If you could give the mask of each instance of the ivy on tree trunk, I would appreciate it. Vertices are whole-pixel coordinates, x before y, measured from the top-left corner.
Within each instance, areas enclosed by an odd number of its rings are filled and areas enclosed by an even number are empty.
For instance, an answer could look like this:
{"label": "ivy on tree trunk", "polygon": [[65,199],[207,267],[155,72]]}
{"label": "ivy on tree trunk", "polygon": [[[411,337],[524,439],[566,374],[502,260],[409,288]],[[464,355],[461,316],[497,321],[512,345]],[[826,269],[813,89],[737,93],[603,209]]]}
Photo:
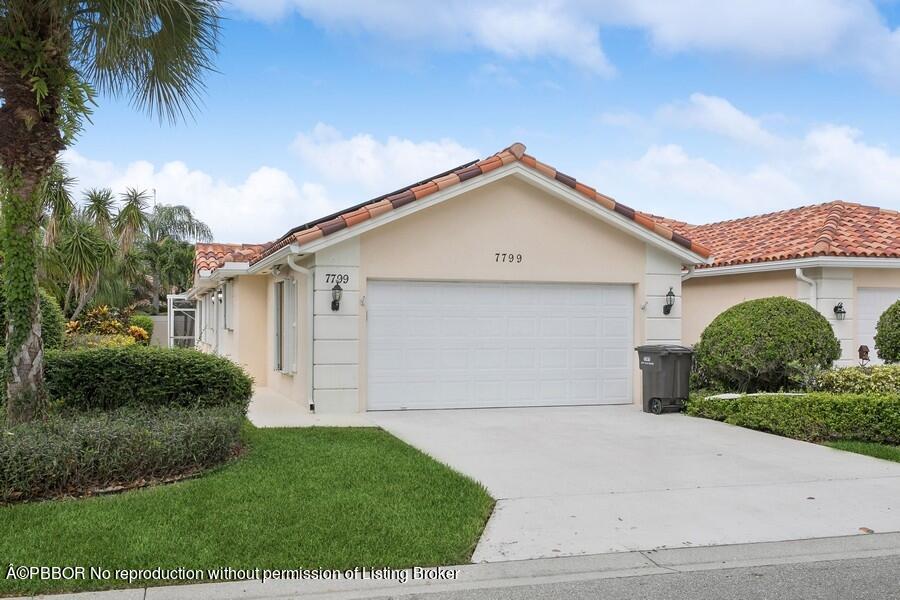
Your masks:
{"label": "ivy on tree trunk", "polygon": [[[39,251],[39,228],[43,204],[42,184],[59,152],[64,146],[59,123],[59,87],[63,84],[59,78],[46,77],[48,93],[42,102],[35,90],[34,75],[29,76],[26,62],[21,53],[5,50],[0,55],[0,87],[4,102],[0,108],[0,190],[3,202],[2,227],[3,264],[7,314],[5,383],[7,391],[7,420],[11,425],[43,417],[49,405],[43,383],[43,357],[36,262]],[[42,67],[64,72],[66,56],[45,42]],[[36,26],[38,39],[50,40],[52,24],[49,20],[40,20]],[[22,47],[29,47],[30,39],[19,40]]]}

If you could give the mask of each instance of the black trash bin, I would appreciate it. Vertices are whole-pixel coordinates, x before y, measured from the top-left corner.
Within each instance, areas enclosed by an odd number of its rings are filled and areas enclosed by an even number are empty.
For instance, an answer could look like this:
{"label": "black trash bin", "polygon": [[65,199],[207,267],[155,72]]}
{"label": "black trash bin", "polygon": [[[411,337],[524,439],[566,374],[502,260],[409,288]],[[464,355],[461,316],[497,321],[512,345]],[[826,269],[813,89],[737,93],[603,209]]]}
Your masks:
{"label": "black trash bin", "polygon": [[689,395],[689,380],[692,363],[692,348],[676,345],[644,345],[635,348],[639,355],[639,365],[642,373],[643,391],[643,411],[658,414],[668,411],[677,411],[682,409]]}

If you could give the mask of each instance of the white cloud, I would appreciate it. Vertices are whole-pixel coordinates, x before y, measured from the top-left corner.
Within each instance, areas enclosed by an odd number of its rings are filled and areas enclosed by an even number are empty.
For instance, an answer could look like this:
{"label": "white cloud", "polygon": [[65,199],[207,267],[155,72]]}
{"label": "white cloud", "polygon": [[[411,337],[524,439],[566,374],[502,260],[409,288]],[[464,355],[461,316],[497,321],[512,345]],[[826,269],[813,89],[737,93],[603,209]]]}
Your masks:
{"label": "white cloud", "polygon": [[703,129],[742,142],[758,146],[772,146],[778,143],[778,137],[764,129],[759,119],[753,117],[741,111],[724,98],[693,93],[687,103],[676,103],[665,105],[658,110],[657,115],[664,122],[683,127]]}
{"label": "white cloud", "polygon": [[604,76],[615,72],[603,51],[598,34],[605,29],[626,27],[645,31],[654,47],[670,53],[696,51],[723,53],[760,60],[808,62],[827,67],[856,67],[879,81],[900,84],[900,33],[886,25],[873,0],[758,0],[738,2],[715,0],[685,0],[673,3],[656,0],[560,0],[502,1],[489,4],[475,0],[449,0],[427,4],[414,0],[340,0],[233,0],[233,6],[240,12],[262,21],[274,21],[295,11],[327,30],[360,31],[393,40],[446,49],[482,49],[512,59],[557,58]]}
{"label": "white cloud", "polygon": [[[697,223],[701,223],[839,199],[900,210],[900,156],[888,148],[865,143],[861,131],[845,126],[825,124],[811,128],[802,138],[780,137],[767,133],[765,140],[771,139],[752,166],[725,165],[710,159],[691,155],[684,147],[674,144],[654,144],[639,158],[604,161],[598,167],[597,182],[601,189],[640,209]],[[753,144],[760,133],[752,128],[737,128],[730,136]]]}
{"label": "white cloud", "polygon": [[539,2],[503,2],[490,5],[472,0],[454,0],[426,3],[409,0],[387,0],[379,2],[364,0],[233,0],[232,5],[239,11],[259,20],[271,21],[289,14],[293,10],[327,30],[361,31],[391,39],[449,49],[481,48],[505,58],[528,59],[549,57],[561,59],[598,74],[608,76],[614,71],[603,52],[596,28],[581,23],[578,12],[568,10],[565,2],[551,0]]}
{"label": "white cloud", "polygon": [[450,139],[419,142],[392,136],[383,141],[379,141],[369,134],[361,133],[347,138],[331,126],[319,122],[310,133],[298,134],[291,147],[305,165],[313,169],[324,178],[337,183],[354,185],[368,193],[384,193],[454,167],[478,157],[479,153]]}
{"label": "white cloud", "polygon": [[727,169],[707,159],[690,156],[680,145],[652,145],[639,159],[607,161],[601,163],[596,181],[601,190],[638,209],[696,222],[704,222],[798,205],[810,201],[810,195],[803,186],[773,165],[763,164],[748,170]]}
{"label": "white cloud", "polygon": [[[108,187],[119,194],[129,187],[156,191],[158,203],[184,204],[212,228],[217,242],[262,242],[275,239],[291,227],[326,215],[380,193],[384,193],[458,165],[478,156],[476,151],[447,139],[417,142],[395,137],[380,141],[367,134],[344,137],[333,127],[319,123],[309,134],[299,134],[291,147],[302,160],[300,168],[314,177],[300,184],[283,170],[267,166],[258,167],[241,181],[222,180],[177,160],[158,164],[140,160],[125,165],[86,157],[74,150],[64,151],[62,158],[78,181],[77,193],[91,187]],[[320,178],[328,182],[328,187],[314,182]]]}
{"label": "white cloud", "polygon": [[137,161],[123,166],[107,161],[92,160],[72,150],[64,152],[62,158],[78,181],[78,191],[91,187],[109,187],[119,194],[129,187],[150,190],[155,189],[158,202],[168,204],[183,204],[191,208],[195,215],[211,227],[217,241],[240,242],[259,242],[271,240],[282,234],[290,227],[327,214],[336,208],[321,185],[310,183],[296,184],[288,174],[278,169],[263,166],[250,173],[242,182],[235,184],[217,179],[202,171],[191,169],[182,161],[174,161],[158,166],[146,161]]}
{"label": "white cloud", "polygon": [[814,173],[818,181],[818,186],[830,190],[831,197],[894,208],[900,208],[900,155],[893,154],[886,148],[869,145],[862,141],[862,133],[853,128],[831,125],[825,125],[813,129],[805,137],[802,144],[805,167]]}

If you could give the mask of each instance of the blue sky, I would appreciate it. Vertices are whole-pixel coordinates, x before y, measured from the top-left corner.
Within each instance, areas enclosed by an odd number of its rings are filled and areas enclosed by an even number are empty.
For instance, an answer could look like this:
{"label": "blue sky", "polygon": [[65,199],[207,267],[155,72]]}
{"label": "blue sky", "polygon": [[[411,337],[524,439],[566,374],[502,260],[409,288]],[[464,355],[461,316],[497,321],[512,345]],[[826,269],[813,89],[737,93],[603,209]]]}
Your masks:
{"label": "blue sky", "polygon": [[522,141],[535,156],[636,208],[694,222],[707,222],[839,198],[900,210],[900,42],[898,4],[824,0],[721,2],[686,0],[678,4],[636,0],[480,2],[453,0],[432,4],[404,1],[237,0],[227,9],[217,73],[209,76],[203,107],[190,122],[164,126],[132,108],[126,99],[101,98],[91,124],[65,158],[82,186],[156,188],[158,202],[187,204],[212,226],[219,241],[265,241],[294,225]]}

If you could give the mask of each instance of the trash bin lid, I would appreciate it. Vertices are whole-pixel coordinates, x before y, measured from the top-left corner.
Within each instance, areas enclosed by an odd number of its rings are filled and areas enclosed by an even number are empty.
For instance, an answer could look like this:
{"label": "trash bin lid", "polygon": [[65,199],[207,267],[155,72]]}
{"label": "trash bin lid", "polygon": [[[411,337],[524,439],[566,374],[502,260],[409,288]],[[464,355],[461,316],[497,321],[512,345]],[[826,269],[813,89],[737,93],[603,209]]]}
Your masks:
{"label": "trash bin lid", "polygon": [[691,354],[693,351],[691,347],[671,344],[658,344],[654,345],[644,345],[636,347],[635,350],[641,352],[653,354]]}

